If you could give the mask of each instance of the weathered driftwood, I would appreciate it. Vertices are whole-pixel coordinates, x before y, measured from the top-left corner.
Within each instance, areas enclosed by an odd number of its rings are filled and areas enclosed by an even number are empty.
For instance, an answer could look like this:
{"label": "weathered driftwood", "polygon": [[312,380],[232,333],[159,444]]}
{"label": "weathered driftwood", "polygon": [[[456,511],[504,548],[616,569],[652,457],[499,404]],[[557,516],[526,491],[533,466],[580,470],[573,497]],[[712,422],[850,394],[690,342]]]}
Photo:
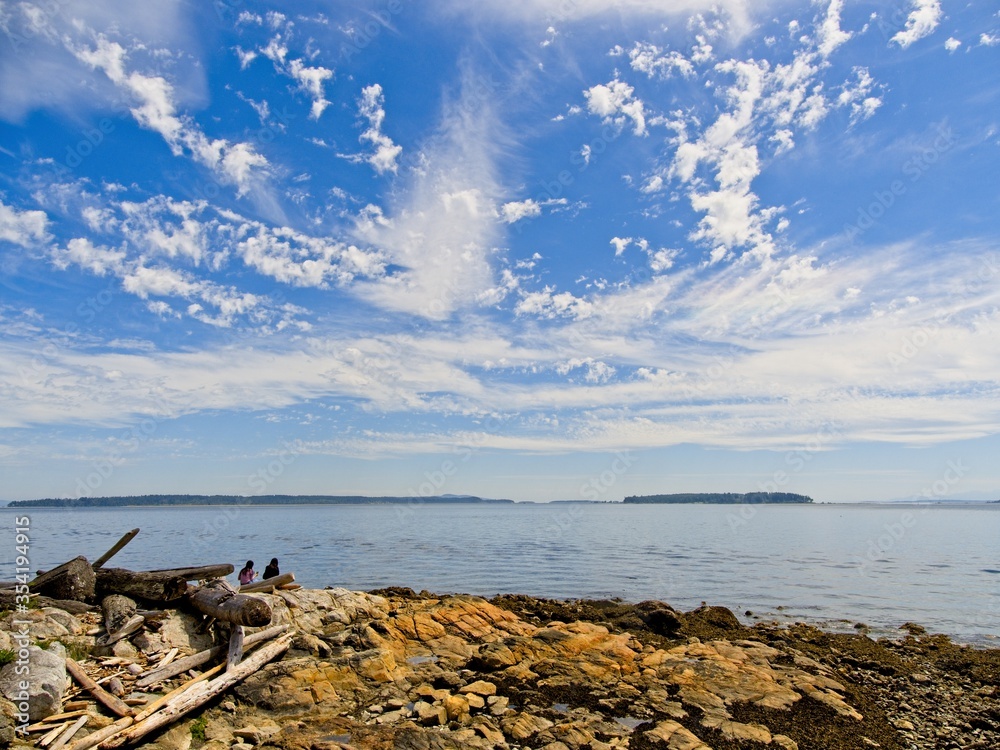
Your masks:
{"label": "weathered driftwood", "polygon": [[271,578],[258,581],[243,585],[239,588],[240,593],[263,592],[269,592],[283,585],[291,583],[295,580],[294,573],[285,573]]}
{"label": "weathered driftwood", "polygon": [[103,636],[97,639],[97,644],[101,646],[109,646],[141,630],[146,620],[140,615],[134,615],[116,631],[107,633]]}
{"label": "weathered driftwood", "polygon": [[224,669],[225,663],[218,665],[191,679],[145,706],[141,712],[137,714],[136,719],[137,722],[144,720],[165,705],[190,689],[195,685],[197,685],[220,673]]}
{"label": "weathered driftwood", "polygon": [[148,571],[152,573],[167,574],[183,577],[188,581],[212,579],[229,575],[236,569],[232,564],[219,564],[213,565]]}
{"label": "weathered driftwood", "polygon": [[93,563],[92,567],[95,571],[99,569],[133,539],[139,533],[140,529],[136,528],[128,532],[120,538],[117,543]]}
{"label": "weathered driftwood", "polygon": [[[143,689],[159,682],[166,680],[219,658],[228,651],[226,646],[217,646],[157,667],[153,670],[141,676],[135,683],[136,688]],[[244,650],[258,643],[272,639],[288,630],[288,625],[278,625],[244,637]]]}
{"label": "weathered driftwood", "polygon": [[58,740],[51,746],[50,750],[61,750],[89,720],[89,716],[81,716],[63,733],[59,735]]}
{"label": "weathered driftwood", "polygon": [[97,700],[113,712],[121,717],[134,715],[133,711],[118,698],[108,692],[94,681],[74,659],[66,657],[66,668],[70,675]]}
{"label": "weathered driftwood", "polygon": [[137,613],[137,603],[129,597],[119,594],[112,594],[102,599],[101,606],[104,616],[105,629],[110,634],[118,630]]}
{"label": "weathered driftwood", "polygon": [[[61,599],[54,599],[47,596],[31,594],[32,602],[40,608],[49,607],[55,607],[63,610],[71,614],[81,614],[87,612],[94,611],[95,607],[80,601]],[[16,591],[0,589],[0,609],[13,609],[16,605]]]}
{"label": "weathered driftwood", "polygon": [[108,726],[82,738],[70,746],[68,750],[86,750],[97,745],[107,739],[117,734],[130,726],[135,721],[131,715],[120,719]]}
{"label": "weathered driftwood", "polygon": [[102,568],[96,572],[96,591],[106,594],[120,594],[139,599],[157,602],[169,602],[182,598],[188,591],[187,577],[169,572],[140,572],[117,568]]}
{"label": "weathered driftwood", "polygon": [[40,720],[40,721],[26,727],[25,731],[32,732],[47,730],[56,722],[64,722],[70,719],[76,718],[88,712],[85,710],[73,710],[51,715]]}
{"label": "weathered driftwood", "polygon": [[72,722],[66,721],[55,725],[52,729],[36,742],[41,747],[46,747],[54,741],[61,735]]}
{"label": "weathered driftwood", "polygon": [[173,647],[157,664],[154,669],[158,670],[166,667],[176,658],[179,653],[179,647]]}
{"label": "weathered driftwood", "polygon": [[94,596],[95,590],[96,576],[91,566],[85,557],[80,556],[40,575],[28,584],[31,590],[54,599],[64,599],[78,601],[90,599]]}
{"label": "weathered driftwood", "polygon": [[253,627],[261,627],[270,624],[272,615],[271,607],[262,599],[237,593],[233,587],[222,579],[216,579],[197,590],[189,596],[189,600],[196,609],[204,614],[225,622]]}
{"label": "weathered driftwood", "polygon": [[111,750],[126,744],[135,742],[148,734],[172,723],[193,710],[205,704],[258,670],[270,661],[281,655],[289,648],[291,639],[286,635],[260,648],[234,669],[218,677],[207,684],[204,690],[192,691],[181,695],[158,712],[139,722],[117,735],[101,743],[100,750]]}
{"label": "weathered driftwood", "polygon": [[230,671],[239,664],[243,656],[244,646],[244,631],[242,625],[233,625],[228,648],[227,663],[226,671]]}

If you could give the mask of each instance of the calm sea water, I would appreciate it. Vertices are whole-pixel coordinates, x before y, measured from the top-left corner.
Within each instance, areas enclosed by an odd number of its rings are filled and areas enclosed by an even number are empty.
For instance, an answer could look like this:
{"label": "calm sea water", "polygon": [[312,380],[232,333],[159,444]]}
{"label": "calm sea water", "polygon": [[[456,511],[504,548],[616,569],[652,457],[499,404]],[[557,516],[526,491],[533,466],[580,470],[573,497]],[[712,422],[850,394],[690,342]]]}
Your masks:
{"label": "calm sea water", "polygon": [[31,516],[31,568],[44,570],[81,553],[93,561],[130,528],[141,527],[141,534],[108,564],[140,570],[228,562],[238,567],[251,558],[259,571],[273,556],[306,587],[343,586],[361,591],[390,585],[489,596],[505,592],[557,598],[660,599],[687,611],[704,601],[729,607],[747,622],[746,610],[766,619],[802,620],[845,630],[862,621],[877,634],[894,632],[910,620],[968,642],[998,646],[1000,631],[1000,506],[951,507],[826,505],[807,506],[617,505],[412,505],[386,506],[203,507],[64,510],[51,509],[3,510],[0,542],[1,579],[14,578],[14,515]]}

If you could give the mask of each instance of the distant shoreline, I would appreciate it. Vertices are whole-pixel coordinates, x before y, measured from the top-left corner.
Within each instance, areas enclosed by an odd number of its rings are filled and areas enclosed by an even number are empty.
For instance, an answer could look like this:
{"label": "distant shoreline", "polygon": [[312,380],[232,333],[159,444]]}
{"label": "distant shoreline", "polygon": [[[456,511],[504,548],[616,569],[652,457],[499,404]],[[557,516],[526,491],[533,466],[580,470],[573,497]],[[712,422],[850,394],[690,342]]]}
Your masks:
{"label": "distant shoreline", "polygon": [[236,495],[142,495],[75,498],[50,498],[31,500],[12,501],[7,507],[18,508],[160,507],[225,506],[257,506],[370,505],[456,504],[513,505],[515,501],[507,499],[492,499],[463,495],[448,495],[421,497],[389,496],[281,495],[240,496]]}
{"label": "distant shoreline", "polygon": [[772,493],[683,493],[671,495],[631,496],[620,500],[581,500],[519,501],[462,495],[447,495],[422,497],[386,496],[274,495],[247,496],[231,495],[155,495],[82,498],[50,498],[11,501],[0,508],[19,509],[43,508],[56,509],[122,508],[273,507],[286,507],[402,505],[474,505],[501,506],[530,505],[534,506],[579,504],[588,505],[760,505],[889,507],[972,507],[997,506],[1000,501],[963,500],[959,499],[863,501],[849,502],[818,502],[807,496],[782,493],[783,499],[761,497]]}

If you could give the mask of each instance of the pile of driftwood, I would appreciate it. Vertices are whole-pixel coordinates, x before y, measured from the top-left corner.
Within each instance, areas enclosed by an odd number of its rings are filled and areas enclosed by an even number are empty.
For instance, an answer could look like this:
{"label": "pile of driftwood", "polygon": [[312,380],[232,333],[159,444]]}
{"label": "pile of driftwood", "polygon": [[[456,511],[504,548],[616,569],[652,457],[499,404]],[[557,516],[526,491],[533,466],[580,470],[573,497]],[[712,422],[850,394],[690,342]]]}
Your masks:
{"label": "pile of driftwood", "polygon": [[[140,631],[148,623],[154,623],[166,615],[162,605],[174,607],[186,604],[206,617],[201,626],[205,631],[218,622],[229,629],[229,643],[178,659],[178,649],[172,648],[156,665],[144,670],[128,659],[106,658],[105,664],[127,664],[129,678],[137,690],[152,688],[185,673],[194,676],[151,702],[127,696],[118,674],[95,679],[73,658],[66,658],[67,671],[84,691],[118,718],[108,726],[69,744],[90,717],[86,705],[74,700],[64,706],[66,711],[27,728],[45,734],[37,743],[48,750],[86,750],[95,746],[107,750],[130,744],[170,724],[224,692],[288,650],[292,636],[288,626],[276,626],[245,636],[243,627],[261,628],[271,624],[272,612],[269,603],[246,592],[265,592],[280,588],[298,588],[291,573],[234,589],[223,577],[235,571],[231,564],[151,571],[132,571],[120,568],[104,568],[105,563],[140,531],[135,528],[92,564],[81,556],[37,576],[28,586],[39,606],[54,606],[75,614],[98,609],[91,602],[100,602],[105,632],[97,643],[107,647]],[[191,671],[224,657],[225,661],[199,674]],[[13,593],[0,589],[0,606]],[[256,646],[255,650],[244,659],[244,650]],[[161,609],[140,609],[140,603]]]}

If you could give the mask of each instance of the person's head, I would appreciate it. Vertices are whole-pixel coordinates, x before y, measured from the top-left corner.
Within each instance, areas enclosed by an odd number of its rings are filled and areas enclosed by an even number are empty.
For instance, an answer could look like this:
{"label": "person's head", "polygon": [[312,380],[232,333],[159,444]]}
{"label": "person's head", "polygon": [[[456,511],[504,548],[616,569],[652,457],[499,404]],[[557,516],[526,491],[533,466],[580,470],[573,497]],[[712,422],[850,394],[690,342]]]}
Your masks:
{"label": "person's head", "polygon": [[276,558],[272,558],[269,565],[277,567],[278,565],[278,559]]}
{"label": "person's head", "polygon": [[248,570],[252,569],[254,564],[252,560],[248,560],[245,565],[244,570]]}

